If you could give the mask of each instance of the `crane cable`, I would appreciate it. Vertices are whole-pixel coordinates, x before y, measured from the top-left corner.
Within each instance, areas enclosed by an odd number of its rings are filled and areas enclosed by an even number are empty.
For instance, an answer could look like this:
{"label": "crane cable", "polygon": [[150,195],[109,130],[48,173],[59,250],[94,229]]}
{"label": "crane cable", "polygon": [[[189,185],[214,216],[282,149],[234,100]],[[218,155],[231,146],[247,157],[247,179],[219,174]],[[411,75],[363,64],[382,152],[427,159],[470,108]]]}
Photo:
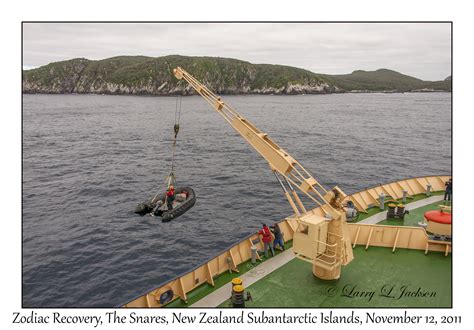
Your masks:
{"label": "crane cable", "polygon": [[[167,176],[165,180],[165,191],[169,190],[170,185],[176,185],[177,181],[174,174],[174,166],[176,150],[177,138],[179,131],[179,125],[181,113],[181,103],[182,99],[180,95],[176,98],[175,116],[174,131],[174,135],[172,147],[172,151],[171,170]],[[155,201],[158,196],[158,192],[151,201]],[[167,199],[167,195],[165,195],[165,199],[164,204],[166,204]]]}
{"label": "crane cable", "polygon": [[[179,125],[181,113],[181,96],[178,96],[176,100],[175,115],[174,132],[174,136],[172,146],[172,151],[171,170],[164,180],[165,184],[165,191],[169,190],[170,185],[176,185],[177,183],[174,173],[174,166],[176,150],[177,138],[179,131]],[[151,200],[152,203],[154,203],[159,194],[159,191]],[[165,198],[165,202],[166,204],[167,195]]]}
{"label": "crane cable", "polygon": [[174,168],[175,158],[176,152],[177,138],[179,131],[180,126],[179,123],[180,123],[181,111],[182,97],[178,96],[176,100],[175,114],[174,131],[174,135],[172,147],[172,151],[171,170],[169,176],[168,174],[167,183],[167,190],[171,184],[176,183],[176,180],[174,174]]}

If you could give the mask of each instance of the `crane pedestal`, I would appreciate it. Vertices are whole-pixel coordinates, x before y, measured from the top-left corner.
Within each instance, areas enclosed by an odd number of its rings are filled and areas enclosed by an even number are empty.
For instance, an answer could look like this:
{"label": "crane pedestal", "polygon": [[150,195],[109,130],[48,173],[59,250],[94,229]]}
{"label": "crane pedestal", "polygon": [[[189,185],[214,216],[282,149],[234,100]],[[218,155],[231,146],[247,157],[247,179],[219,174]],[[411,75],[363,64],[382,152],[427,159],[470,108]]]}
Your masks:
{"label": "crane pedestal", "polygon": [[322,262],[315,260],[313,264],[313,275],[318,278],[320,279],[327,280],[332,280],[339,279],[341,274],[341,263],[337,263],[333,265],[328,265]]}
{"label": "crane pedestal", "polygon": [[346,221],[343,212],[338,219],[331,219],[313,214],[311,211],[300,217],[300,222],[294,236],[293,247],[296,257],[309,262],[313,264],[313,274],[317,277],[324,280],[334,280],[339,278],[341,274],[341,267],[349,263],[353,258],[353,253]]}

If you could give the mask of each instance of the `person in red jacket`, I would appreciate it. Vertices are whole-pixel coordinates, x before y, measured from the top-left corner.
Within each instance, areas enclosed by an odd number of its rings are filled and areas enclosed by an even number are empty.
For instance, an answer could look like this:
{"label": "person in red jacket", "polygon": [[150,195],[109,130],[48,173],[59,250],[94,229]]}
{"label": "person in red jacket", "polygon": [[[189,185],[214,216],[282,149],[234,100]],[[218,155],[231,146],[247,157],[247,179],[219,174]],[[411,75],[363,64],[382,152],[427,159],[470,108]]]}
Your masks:
{"label": "person in red jacket", "polygon": [[173,202],[175,198],[175,194],[174,187],[173,185],[170,185],[166,193],[166,195],[168,211],[171,211],[173,207]]}
{"label": "person in red jacket", "polygon": [[262,224],[262,229],[257,233],[260,235],[262,235],[262,240],[264,244],[264,249],[265,257],[268,257],[268,249],[270,248],[273,257],[275,254],[272,244],[271,245],[272,240],[272,236],[269,228],[266,224]]}

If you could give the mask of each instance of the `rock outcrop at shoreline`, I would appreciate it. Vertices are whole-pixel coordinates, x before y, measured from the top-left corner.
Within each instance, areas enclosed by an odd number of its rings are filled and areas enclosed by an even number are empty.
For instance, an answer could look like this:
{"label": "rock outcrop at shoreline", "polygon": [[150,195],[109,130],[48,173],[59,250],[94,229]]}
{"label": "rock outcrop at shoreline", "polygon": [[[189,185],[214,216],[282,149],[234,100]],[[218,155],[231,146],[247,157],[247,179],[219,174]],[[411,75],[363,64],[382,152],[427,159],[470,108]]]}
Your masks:
{"label": "rock outcrop at shoreline", "polygon": [[234,59],[211,57],[189,57],[173,55],[157,58],[141,56],[122,56],[96,61],[82,58],[53,63],[34,69],[23,71],[23,93],[45,93],[54,94],[77,93],[142,95],[193,95],[197,93],[187,84],[174,78],[171,70],[180,65],[217,94],[323,94],[349,92],[353,90],[382,91],[388,90],[401,92],[414,90],[431,89],[450,91],[451,80],[436,82],[432,86],[427,82],[385,69],[370,72],[356,71],[349,75],[341,75],[335,76],[316,74],[307,70],[287,66],[250,63]]}

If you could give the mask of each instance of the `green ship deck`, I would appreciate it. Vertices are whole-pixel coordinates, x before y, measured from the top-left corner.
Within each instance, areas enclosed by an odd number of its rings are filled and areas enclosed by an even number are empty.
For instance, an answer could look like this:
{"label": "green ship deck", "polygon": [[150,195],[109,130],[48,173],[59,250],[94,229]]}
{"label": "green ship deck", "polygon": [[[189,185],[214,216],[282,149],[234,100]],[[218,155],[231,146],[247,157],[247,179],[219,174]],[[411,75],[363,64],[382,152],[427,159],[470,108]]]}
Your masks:
{"label": "green ship deck", "polygon": [[[431,253],[426,255],[421,251],[402,249],[398,250],[393,254],[390,248],[372,247],[367,250],[360,246],[353,249],[357,261],[350,264],[343,269],[343,275],[338,281],[323,281],[312,275],[311,264],[295,258],[250,286],[245,290],[251,293],[253,300],[246,302],[246,307],[402,307],[451,307],[451,257],[446,257],[441,253]],[[218,307],[229,307],[231,301],[227,300]]]}
{"label": "green ship deck", "polygon": [[[282,265],[275,270],[264,276],[268,269],[263,262],[255,268],[252,277],[261,275],[257,281],[246,288],[246,291],[251,293],[252,301],[246,301],[246,307],[367,307],[451,307],[451,260],[451,255],[447,256],[440,252],[432,252],[426,255],[421,250],[399,249],[394,253],[391,248],[371,247],[366,250],[363,246],[355,246],[354,251],[356,261],[343,268],[343,276],[338,281],[324,281],[313,276],[310,264],[292,256],[281,261]],[[407,226],[416,226],[418,222],[422,221],[424,212],[438,209],[442,198],[441,193],[428,198],[420,196],[411,202],[422,206],[412,209],[404,220],[382,220],[374,223],[384,225]],[[231,294],[229,285],[216,295],[215,299],[205,299],[196,301],[191,307],[231,307],[230,299],[223,299]],[[228,283],[232,278],[246,276],[247,270],[253,267],[247,262],[241,274],[226,274],[224,281]],[[203,297],[215,290],[209,288],[189,297],[193,301]],[[371,210],[372,216],[362,218],[361,222],[373,219],[377,213],[385,217],[385,212],[378,210]],[[186,307],[184,303],[176,301],[167,307]],[[274,259],[281,258],[281,252]],[[432,199],[437,201],[428,204]]]}
{"label": "green ship deck", "polygon": [[[242,279],[245,292],[250,292],[252,300],[246,301],[246,307],[318,307],[322,308],[343,307],[363,307],[367,308],[388,307],[452,307],[452,266],[451,243],[432,241],[423,228],[418,227],[418,223],[423,221],[423,214],[429,210],[435,210],[444,204],[442,192],[438,190],[428,195],[420,192],[412,194],[406,205],[406,209],[410,210],[403,220],[386,220],[386,211],[380,209],[374,204],[350,226],[351,238],[355,260],[343,268],[339,280],[327,281],[316,278],[312,271],[312,264],[296,258],[292,250],[292,239],[287,239],[285,243],[286,251],[277,251],[276,256],[267,258],[261,256],[255,265],[251,263],[248,252],[249,246],[259,245],[256,240],[259,236],[251,236],[200,267],[128,303],[124,307],[141,307],[145,304],[152,308],[160,295],[171,288],[175,294],[174,299],[163,306],[172,308],[189,307],[231,307],[230,299],[232,288],[231,280],[236,277]],[[279,225],[285,233],[285,237],[292,237],[293,218],[288,218]],[[229,267],[229,258],[232,262]]]}

